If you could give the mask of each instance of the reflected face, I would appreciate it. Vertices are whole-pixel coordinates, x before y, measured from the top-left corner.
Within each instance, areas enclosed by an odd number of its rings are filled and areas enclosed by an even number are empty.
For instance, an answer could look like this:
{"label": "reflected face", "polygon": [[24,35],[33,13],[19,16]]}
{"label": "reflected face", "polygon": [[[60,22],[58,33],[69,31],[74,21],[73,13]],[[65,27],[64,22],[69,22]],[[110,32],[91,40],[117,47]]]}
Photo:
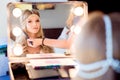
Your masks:
{"label": "reflected face", "polygon": [[31,33],[37,33],[39,31],[40,27],[40,20],[38,15],[34,14],[30,15],[26,20],[26,23],[27,31]]}
{"label": "reflected face", "polygon": [[[54,5],[52,9],[51,7],[46,5],[47,3],[28,3],[24,2],[20,3],[11,3],[11,2],[7,5],[8,15],[8,26],[9,32],[8,30],[9,37],[8,35],[9,41],[8,43],[9,49],[8,53],[9,52],[10,52],[9,56],[13,56],[12,51],[11,43],[12,43],[18,39],[19,42],[20,41],[21,46],[23,44],[25,40],[23,41],[21,41],[25,36],[23,33],[17,38],[19,36],[15,36],[12,32],[15,27],[19,27],[24,30],[23,31],[23,32],[25,31],[29,37],[30,38],[34,38],[39,37],[40,34],[40,37],[43,33],[45,37],[46,36],[47,36],[51,38],[55,38],[55,37],[57,38],[60,33],[61,27],[62,29],[65,25],[66,26],[67,19],[69,18],[69,14],[72,13],[71,10],[71,8],[74,8],[74,5],[79,4],[84,8],[84,15],[88,16],[87,15],[87,6],[86,2],[84,3],[80,1],[73,3],[75,2],[68,2],[56,3],[52,2],[54,3],[48,2],[48,4]],[[23,16],[22,14],[18,17],[14,16],[13,12],[14,12],[13,10],[17,8],[18,10],[18,8],[23,12]],[[23,11],[28,10],[26,9],[30,10],[30,11],[26,12]],[[35,11],[31,11],[33,9],[37,10]],[[43,7],[44,5],[45,7],[45,9],[43,9]],[[14,13],[20,13],[18,12],[20,11],[16,12]],[[14,43],[13,46],[15,46]],[[40,16],[37,15],[39,14]],[[51,33],[53,34],[48,34]],[[20,40],[19,41],[19,38],[20,38]],[[43,6],[41,6],[42,4]],[[40,15],[39,13],[40,11]],[[43,27],[43,31],[42,29]],[[44,30],[45,28],[45,32]],[[57,32],[56,30],[57,28]],[[54,34],[55,32],[55,36]],[[80,24],[81,26],[81,23]],[[52,29],[54,30],[51,30]]]}

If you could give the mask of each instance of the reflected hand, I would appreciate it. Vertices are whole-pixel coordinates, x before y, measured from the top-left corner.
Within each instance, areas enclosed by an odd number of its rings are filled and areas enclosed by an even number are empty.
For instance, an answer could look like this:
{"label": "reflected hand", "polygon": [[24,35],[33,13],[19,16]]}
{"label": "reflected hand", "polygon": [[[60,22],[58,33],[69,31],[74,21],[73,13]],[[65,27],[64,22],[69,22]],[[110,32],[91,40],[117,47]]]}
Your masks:
{"label": "reflected hand", "polygon": [[27,42],[28,46],[33,47],[37,47],[42,44],[42,39],[38,38],[34,39],[27,39]]}

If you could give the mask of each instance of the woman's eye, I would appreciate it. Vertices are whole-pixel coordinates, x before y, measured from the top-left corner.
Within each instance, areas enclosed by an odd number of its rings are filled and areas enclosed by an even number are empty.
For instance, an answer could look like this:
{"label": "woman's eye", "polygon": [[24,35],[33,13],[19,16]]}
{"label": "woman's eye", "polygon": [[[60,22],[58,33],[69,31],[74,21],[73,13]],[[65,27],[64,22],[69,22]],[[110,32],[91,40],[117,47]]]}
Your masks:
{"label": "woman's eye", "polygon": [[41,22],[38,20],[36,20],[36,22]]}
{"label": "woman's eye", "polygon": [[28,23],[31,23],[33,21],[28,21]]}

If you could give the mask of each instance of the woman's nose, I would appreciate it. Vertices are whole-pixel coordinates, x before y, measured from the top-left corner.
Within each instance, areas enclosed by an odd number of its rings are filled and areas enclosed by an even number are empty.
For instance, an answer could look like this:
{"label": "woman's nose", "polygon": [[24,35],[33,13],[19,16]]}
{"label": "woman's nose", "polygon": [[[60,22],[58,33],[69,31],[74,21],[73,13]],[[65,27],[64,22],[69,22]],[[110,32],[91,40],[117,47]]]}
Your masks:
{"label": "woman's nose", "polygon": [[33,25],[37,25],[36,21],[35,23],[34,21]]}

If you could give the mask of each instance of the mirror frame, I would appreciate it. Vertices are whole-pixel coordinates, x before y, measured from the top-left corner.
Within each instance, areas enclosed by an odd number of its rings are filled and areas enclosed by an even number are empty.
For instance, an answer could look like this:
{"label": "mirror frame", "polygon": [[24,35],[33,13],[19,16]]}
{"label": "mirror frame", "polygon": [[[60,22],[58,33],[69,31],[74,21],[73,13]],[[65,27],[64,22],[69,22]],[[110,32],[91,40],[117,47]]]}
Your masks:
{"label": "mirror frame", "polygon": [[[8,10],[8,53],[7,53],[8,57],[11,57],[11,54],[9,54],[11,52],[12,53],[11,48],[10,47],[11,45],[10,44],[12,44],[12,42],[11,42],[11,37],[13,39],[13,42],[15,40],[15,37],[12,35],[12,32],[11,32],[12,28],[11,27],[15,26],[11,23],[11,19],[12,17],[11,17],[12,12],[11,12],[12,10],[9,9],[9,7],[10,7],[14,9],[15,8],[15,4],[26,4],[21,6],[22,6],[28,5],[29,8],[29,5],[32,5],[32,9],[37,7],[34,6],[38,4],[52,4],[52,8],[50,7],[50,9],[46,8],[46,9],[44,9],[44,10],[54,10],[56,5],[56,4],[70,4],[70,5],[73,5],[73,2],[75,4],[76,2],[77,4],[80,3],[81,4],[82,3],[84,5],[84,15],[87,17],[88,16],[88,6],[87,3],[85,1],[68,1],[68,2],[60,2],[60,3],[59,2],[39,2],[39,3],[31,3],[31,2],[15,2],[15,3],[12,3],[12,2],[8,3],[8,5],[7,5],[7,10]],[[24,7],[26,9],[25,7]],[[31,7],[30,7],[31,8]],[[43,10],[43,9],[42,9]],[[16,18],[17,19],[17,18]],[[12,36],[11,35],[12,35]]]}

